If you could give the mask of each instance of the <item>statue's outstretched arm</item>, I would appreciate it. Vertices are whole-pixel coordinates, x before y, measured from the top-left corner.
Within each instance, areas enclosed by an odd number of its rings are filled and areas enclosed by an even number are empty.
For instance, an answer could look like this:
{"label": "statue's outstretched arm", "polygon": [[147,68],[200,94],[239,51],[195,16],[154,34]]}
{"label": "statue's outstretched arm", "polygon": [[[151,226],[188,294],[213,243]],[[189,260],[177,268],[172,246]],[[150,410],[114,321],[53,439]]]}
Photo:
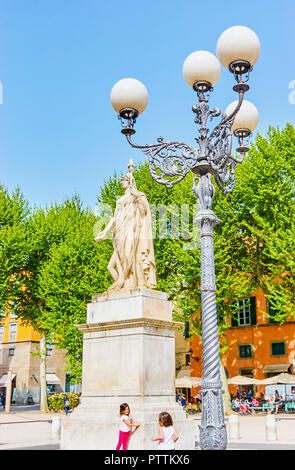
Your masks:
{"label": "statue's outstretched arm", "polygon": [[104,230],[97,235],[94,240],[97,242],[102,241],[105,239],[107,234],[112,227],[114,222],[114,216],[109,223],[107,225]]}

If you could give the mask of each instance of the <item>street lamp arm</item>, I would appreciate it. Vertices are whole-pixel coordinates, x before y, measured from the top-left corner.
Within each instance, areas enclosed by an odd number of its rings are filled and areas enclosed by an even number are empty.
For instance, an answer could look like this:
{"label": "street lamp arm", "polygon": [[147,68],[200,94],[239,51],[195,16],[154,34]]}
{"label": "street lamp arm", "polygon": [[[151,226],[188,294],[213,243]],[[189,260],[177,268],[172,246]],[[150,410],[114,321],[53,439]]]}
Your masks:
{"label": "street lamp arm", "polygon": [[[224,125],[229,121],[233,121],[236,115],[240,109],[242,105],[244,98],[245,91],[242,87],[239,91],[239,97],[238,102],[236,107],[228,116],[225,114],[223,114],[222,119],[220,125]],[[213,129],[212,134],[214,133],[214,130]]]}
{"label": "street lamp arm", "polygon": [[141,150],[144,154],[149,156],[149,167],[152,178],[159,183],[164,185],[168,188],[171,188],[185,177],[190,170],[195,166],[198,155],[197,150],[186,143],[174,141],[170,142],[166,142],[162,137],[158,137],[157,143],[146,145],[139,145],[132,142],[130,133],[124,133],[129,144],[133,147]]}

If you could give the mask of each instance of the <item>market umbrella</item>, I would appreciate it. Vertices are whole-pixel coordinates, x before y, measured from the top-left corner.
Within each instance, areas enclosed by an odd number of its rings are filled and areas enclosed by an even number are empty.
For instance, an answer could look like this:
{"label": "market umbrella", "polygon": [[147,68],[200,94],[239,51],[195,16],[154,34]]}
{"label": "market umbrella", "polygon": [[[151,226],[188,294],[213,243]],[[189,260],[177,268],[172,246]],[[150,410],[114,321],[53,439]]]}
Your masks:
{"label": "market umbrella", "polygon": [[239,375],[228,379],[228,384],[237,385],[259,385],[263,382],[260,380]]}
{"label": "market umbrella", "polygon": [[263,380],[260,382],[264,385],[279,384],[284,384],[285,386],[285,398],[287,398],[287,394],[286,387],[287,384],[295,384],[295,375],[290,374],[286,373],[282,373],[272,377]]}
{"label": "market umbrella", "polygon": [[175,383],[175,387],[180,388],[191,388],[200,386],[203,378],[190,376],[190,370],[183,370],[181,371],[180,371],[176,378]]}
{"label": "market umbrella", "polygon": [[295,375],[290,374],[286,373],[282,373],[277,375],[260,381],[261,385],[268,385],[281,383],[282,384],[295,384]]}

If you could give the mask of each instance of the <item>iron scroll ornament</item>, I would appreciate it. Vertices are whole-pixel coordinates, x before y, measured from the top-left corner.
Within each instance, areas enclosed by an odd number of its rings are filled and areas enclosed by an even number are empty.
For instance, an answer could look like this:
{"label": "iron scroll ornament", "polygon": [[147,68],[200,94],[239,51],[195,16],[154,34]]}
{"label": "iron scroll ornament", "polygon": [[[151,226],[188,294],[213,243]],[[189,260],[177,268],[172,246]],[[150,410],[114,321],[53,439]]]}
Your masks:
{"label": "iron scroll ornament", "polygon": [[165,141],[162,137],[158,137],[157,143],[146,145],[138,145],[132,141],[131,135],[135,133],[133,127],[126,126],[123,130],[127,140],[132,147],[142,150],[143,153],[149,157],[149,168],[151,175],[154,180],[170,189],[179,182],[191,171],[198,175],[209,173],[213,175],[217,185],[221,190],[224,195],[233,190],[235,183],[235,166],[243,161],[244,155],[242,153],[240,158],[235,158],[232,154],[232,134],[231,129],[236,115],[241,107],[244,97],[244,89],[239,90],[239,99],[236,107],[230,115],[223,114],[220,123],[214,128],[210,134],[207,125],[208,119],[213,120],[213,118],[220,116],[221,112],[218,108],[209,109],[208,100],[204,93],[198,93],[199,103],[193,106],[192,110],[196,114],[195,123],[200,125],[199,131],[199,135],[196,139],[199,147],[198,149],[182,142],[174,141]]}

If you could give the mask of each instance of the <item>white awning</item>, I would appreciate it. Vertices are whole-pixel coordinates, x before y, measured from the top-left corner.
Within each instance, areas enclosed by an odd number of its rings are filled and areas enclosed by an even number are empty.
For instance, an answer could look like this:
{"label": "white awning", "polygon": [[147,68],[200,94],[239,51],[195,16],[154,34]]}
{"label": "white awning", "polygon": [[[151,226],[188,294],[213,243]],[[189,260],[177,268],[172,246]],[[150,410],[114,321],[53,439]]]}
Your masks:
{"label": "white awning", "polygon": [[57,385],[60,384],[60,381],[58,377],[53,373],[50,373],[46,374],[46,380],[47,384],[53,385]]}
{"label": "white awning", "polygon": [[279,372],[277,373],[287,372],[291,365],[290,363],[276,363],[274,364],[266,365],[263,370],[263,372],[268,373]]}
{"label": "white awning", "polygon": [[[0,380],[0,387],[7,387],[7,380],[8,374],[3,374]],[[12,376],[11,380],[13,380],[16,376],[16,374],[12,374]]]}

